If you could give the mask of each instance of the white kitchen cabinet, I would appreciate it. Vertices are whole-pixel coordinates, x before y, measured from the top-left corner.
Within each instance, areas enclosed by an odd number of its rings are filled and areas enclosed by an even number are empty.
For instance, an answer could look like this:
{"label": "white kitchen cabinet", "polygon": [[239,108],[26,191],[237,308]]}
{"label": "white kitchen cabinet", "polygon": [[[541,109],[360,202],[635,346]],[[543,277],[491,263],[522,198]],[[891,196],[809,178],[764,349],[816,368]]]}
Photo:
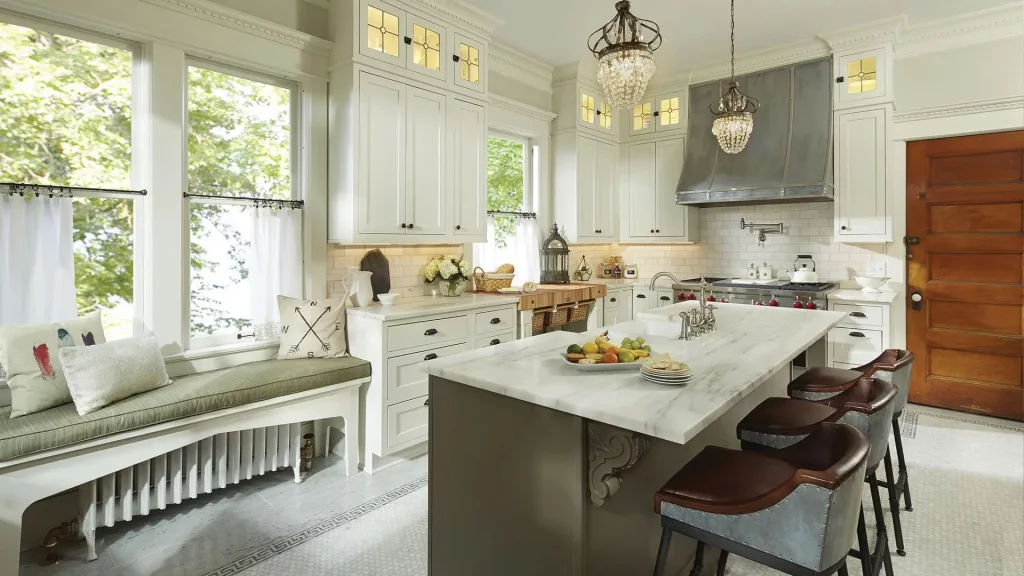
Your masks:
{"label": "white kitchen cabinet", "polygon": [[445,158],[446,142],[446,96],[418,88],[409,87],[408,103],[406,118],[407,130],[405,142],[406,146],[406,186],[407,192],[406,207],[406,234],[425,235],[442,235],[446,234],[447,191],[445,185],[446,162]]}
{"label": "white kitchen cabinet", "polygon": [[621,291],[609,291],[604,300],[604,326],[610,326],[624,321],[629,318],[625,313],[625,308]]}
{"label": "white kitchen cabinet", "polygon": [[842,300],[830,297],[829,306],[830,311],[846,313],[846,317],[828,333],[828,365],[837,368],[850,368],[866,364],[891,346],[891,321],[891,305],[873,300],[857,301],[858,292],[850,290],[842,290]]}
{"label": "white kitchen cabinet", "polygon": [[676,303],[674,297],[672,288],[657,288],[654,293],[652,303],[654,308],[670,305]]}
{"label": "white kitchen cabinet", "polygon": [[630,137],[663,132],[685,131],[687,126],[687,90],[679,90],[660,94],[646,98],[638,103],[631,109],[626,111],[625,118],[629,125],[628,133]]}
{"label": "white kitchen cabinet", "polygon": [[675,201],[677,185],[685,155],[685,138],[674,138],[668,140],[628,145],[627,182],[624,212],[628,213],[628,223],[623,228],[628,232],[623,235],[622,241],[667,242],[693,242],[699,238],[699,208],[678,205]]}
{"label": "white kitchen cabinet", "polygon": [[393,4],[379,0],[359,0],[359,54],[396,66],[406,67],[406,45],[404,41],[407,15],[406,11]]}
{"label": "white kitchen cabinet", "polygon": [[404,39],[406,46],[406,68],[413,71],[443,80],[447,78],[447,69],[452,60],[445,57],[449,52],[449,36],[444,27],[432,21],[417,15],[409,13],[406,18],[406,35]]}
{"label": "white kitchen cabinet", "polygon": [[554,168],[555,176],[555,222],[559,223],[561,235],[568,241],[575,243],[614,241],[618,236],[618,196],[616,192],[616,178],[617,148],[614,144],[582,135],[575,132],[568,132],[554,136],[555,156]]}
{"label": "white kitchen cabinet", "polygon": [[835,234],[837,241],[859,243],[892,241],[892,229],[887,190],[887,120],[889,108],[862,109],[836,112],[836,140],[835,144],[836,174],[834,211],[835,215]]}
{"label": "white kitchen cabinet", "polygon": [[458,100],[452,100],[450,108],[449,120],[452,138],[451,146],[453,161],[452,223],[455,235],[463,242],[486,242],[487,178],[487,129],[485,107]]}
{"label": "white kitchen cabinet", "polygon": [[578,89],[578,123],[579,127],[590,129],[610,135],[614,135],[614,112],[610,103],[606,100],[601,92],[588,86],[580,85]]}
{"label": "white kitchen cabinet", "polygon": [[656,307],[654,301],[655,299],[653,291],[638,285],[632,286],[632,312],[631,319],[635,320],[640,315]]}
{"label": "white kitchen cabinet", "polygon": [[893,101],[891,86],[891,62],[893,51],[890,44],[882,44],[871,47],[863,47],[837,52],[834,58],[834,72],[837,81],[835,85],[835,106],[837,110],[852,107],[860,107]]}
{"label": "white kitchen cabinet", "polygon": [[453,78],[455,85],[479,92],[485,92],[486,49],[483,43],[464,34],[456,33],[453,36],[453,44],[454,50],[453,61],[455,62]]}
{"label": "white kitchen cabinet", "polygon": [[358,233],[363,234],[404,234],[406,219],[406,153],[405,146],[407,85],[370,74],[361,74],[359,86],[360,102],[359,156]]}
{"label": "white kitchen cabinet", "polygon": [[655,105],[654,98],[647,98],[634,105],[633,110],[627,110],[628,113],[629,131],[630,136],[636,136],[655,132],[656,126],[654,117]]}

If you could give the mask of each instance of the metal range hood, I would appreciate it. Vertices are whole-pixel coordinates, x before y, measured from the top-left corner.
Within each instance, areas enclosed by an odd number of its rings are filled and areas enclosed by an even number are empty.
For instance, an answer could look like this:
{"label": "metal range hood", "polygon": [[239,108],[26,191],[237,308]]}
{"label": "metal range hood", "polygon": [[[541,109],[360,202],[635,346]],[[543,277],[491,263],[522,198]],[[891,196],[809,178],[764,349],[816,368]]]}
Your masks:
{"label": "metal range hood", "polygon": [[760,110],[754,114],[754,128],[747,146],[742,152],[732,155],[722,152],[712,132],[713,117],[708,110],[709,105],[716,103],[728,86],[728,79],[690,87],[689,96],[688,140],[685,161],[677,189],[677,204],[699,206],[749,205],[833,200],[832,64],[829,58],[759,72],[738,78],[741,91],[760,100]]}

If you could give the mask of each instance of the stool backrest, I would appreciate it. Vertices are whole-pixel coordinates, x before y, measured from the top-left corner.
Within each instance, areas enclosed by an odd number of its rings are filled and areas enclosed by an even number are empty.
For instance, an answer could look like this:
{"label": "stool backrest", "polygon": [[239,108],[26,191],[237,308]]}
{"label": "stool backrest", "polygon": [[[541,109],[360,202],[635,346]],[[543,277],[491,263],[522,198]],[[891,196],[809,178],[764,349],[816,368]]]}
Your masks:
{"label": "stool backrest", "polygon": [[877,358],[870,363],[857,369],[870,376],[892,382],[897,388],[897,396],[895,402],[895,413],[901,413],[908,402],[912,368],[916,356],[908,350],[894,349],[887,349]]}
{"label": "stool backrest", "polygon": [[845,391],[835,396],[819,402],[835,408],[841,415],[835,421],[841,423],[850,424],[867,436],[870,446],[870,452],[868,456],[868,469],[873,469],[883,458],[887,449],[897,394],[897,388],[892,382],[871,377],[863,377]]}

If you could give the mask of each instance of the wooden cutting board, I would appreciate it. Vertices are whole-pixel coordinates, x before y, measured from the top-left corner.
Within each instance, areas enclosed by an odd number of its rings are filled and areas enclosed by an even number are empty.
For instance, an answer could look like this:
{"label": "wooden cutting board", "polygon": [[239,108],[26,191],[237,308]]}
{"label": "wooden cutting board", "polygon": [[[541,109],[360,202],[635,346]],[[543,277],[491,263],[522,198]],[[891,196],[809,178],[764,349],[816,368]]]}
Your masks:
{"label": "wooden cutting board", "polygon": [[391,284],[389,264],[388,260],[379,249],[373,249],[365,254],[361,261],[361,270],[373,272],[370,278],[374,301],[379,301],[378,294],[387,293],[391,290]]}
{"label": "wooden cutting board", "polygon": [[[522,294],[507,294],[511,296],[518,296],[520,300],[518,307],[519,311],[547,308],[557,305],[569,304],[602,298],[607,294],[606,286],[598,284],[574,283],[572,284],[541,284],[536,291]],[[494,292],[478,292],[476,293],[498,294]]]}

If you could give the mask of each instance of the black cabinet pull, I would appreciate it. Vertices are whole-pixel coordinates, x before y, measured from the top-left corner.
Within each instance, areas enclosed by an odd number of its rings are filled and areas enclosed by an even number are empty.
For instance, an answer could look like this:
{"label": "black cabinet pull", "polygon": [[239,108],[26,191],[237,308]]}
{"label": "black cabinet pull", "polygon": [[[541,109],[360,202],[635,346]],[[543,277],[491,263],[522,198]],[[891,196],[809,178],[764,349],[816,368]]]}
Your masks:
{"label": "black cabinet pull", "polygon": [[455,228],[457,231],[460,230],[461,230],[461,225],[457,225]]}
{"label": "black cabinet pull", "polygon": [[656,230],[652,229],[651,228],[650,233],[654,234],[652,233],[655,233],[655,231]]}
{"label": "black cabinet pull", "polygon": [[849,335],[853,337],[863,338],[866,337],[864,333],[858,332],[850,332]]}
{"label": "black cabinet pull", "polygon": [[849,315],[853,317],[860,318],[866,318],[865,314],[861,312],[851,312]]}
{"label": "black cabinet pull", "polygon": [[404,229],[408,227],[407,226],[405,223],[403,223],[399,226]]}
{"label": "black cabinet pull", "polygon": [[424,358],[424,361],[427,361],[435,359],[438,357],[436,353],[429,353],[431,354],[427,354]]}
{"label": "black cabinet pull", "polygon": [[453,61],[457,63],[460,62],[460,57],[458,54],[454,54],[456,55],[453,55]]}
{"label": "black cabinet pull", "polygon": [[411,229],[415,226],[411,223],[408,224],[408,229]]}
{"label": "black cabinet pull", "polygon": [[664,301],[668,301],[672,299],[671,298],[667,296],[662,296],[661,295],[660,300]]}
{"label": "black cabinet pull", "polygon": [[845,77],[841,76],[836,78],[836,83],[842,83],[845,81]]}
{"label": "black cabinet pull", "polygon": [[841,225],[841,230],[847,230],[847,226],[843,225],[842,227]]}
{"label": "black cabinet pull", "polygon": [[653,114],[654,117],[659,117],[660,113],[660,111],[655,111]]}
{"label": "black cabinet pull", "polygon": [[655,232],[660,234],[660,229],[656,229]]}
{"label": "black cabinet pull", "polygon": [[491,346],[497,345],[501,343],[500,339],[496,339],[498,338],[491,340],[489,344]]}
{"label": "black cabinet pull", "polygon": [[424,402],[424,406],[429,406],[429,398]]}
{"label": "black cabinet pull", "polygon": [[412,38],[407,36],[405,36],[404,39],[405,44],[407,45],[411,45],[412,43]]}
{"label": "black cabinet pull", "polygon": [[617,302],[617,299],[616,298],[612,298],[611,297],[610,302],[613,303]]}
{"label": "black cabinet pull", "polygon": [[432,328],[428,329],[424,332],[425,337],[426,336],[435,335],[438,333],[437,329]]}
{"label": "black cabinet pull", "polygon": [[490,324],[495,325],[495,324],[499,324],[501,323],[501,319],[497,317],[490,319]]}
{"label": "black cabinet pull", "polygon": [[636,297],[640,299],[645,299],[648,297],[644,294],[638,294]]}

